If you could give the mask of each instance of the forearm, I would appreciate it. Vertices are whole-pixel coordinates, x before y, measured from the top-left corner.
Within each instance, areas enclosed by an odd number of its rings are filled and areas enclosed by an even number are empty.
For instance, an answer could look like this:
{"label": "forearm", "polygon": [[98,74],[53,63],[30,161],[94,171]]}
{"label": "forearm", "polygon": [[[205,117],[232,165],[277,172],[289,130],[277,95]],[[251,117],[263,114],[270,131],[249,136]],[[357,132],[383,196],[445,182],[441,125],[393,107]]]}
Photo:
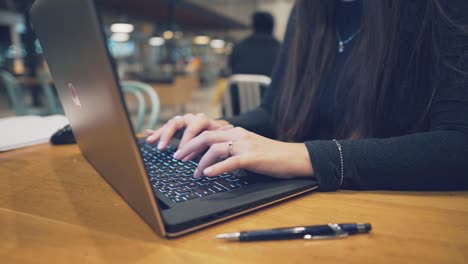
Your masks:
{"label": "forearm", "polygon": [[[424,190],[464,189],[468,188],[468,175],[466,171],[466,164],[468,164],[468,136],[462,132],[452,131],[434,131],[416,134],[392,138],[380,139],[345,140],[340,141],[342,148],[344,176],[342,188],[357,189]],[[306,143],[314,170],[314,175],[318,180],[322,190],[330,191],[340,188],[341,173],[340,154],[336,145],[333,141],[311,141]]]}
{"label": "forearm", "polygon": [[284,143],[285,147],[281,150],[282,151],[278,150],[282,156],[281,160],[284,164],[286,171],[288,171],[289,175],[295,177],[314,177],[314,171],[310,159],[309,153],[307,148],[305,144],[301,143]]}

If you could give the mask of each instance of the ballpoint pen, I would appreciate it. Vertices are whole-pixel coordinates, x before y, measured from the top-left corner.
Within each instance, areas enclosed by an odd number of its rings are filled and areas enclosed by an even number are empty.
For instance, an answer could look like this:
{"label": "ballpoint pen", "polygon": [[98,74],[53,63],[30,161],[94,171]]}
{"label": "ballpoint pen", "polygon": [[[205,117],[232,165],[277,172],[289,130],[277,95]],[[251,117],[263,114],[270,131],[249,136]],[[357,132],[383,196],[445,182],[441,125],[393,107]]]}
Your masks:
{"label": "ballpoint pen", "polygon": [[361,233],[368,233],[371,229],[371,224],[367,223],[344,223],[342,224],[333,224],[310,226],[291,227],[262,230],[243,231],[234,233],[226,233],[217,235],[215,238],[233,241],[257,241],[274,240],[297,239],[318,239],[339,238]]}

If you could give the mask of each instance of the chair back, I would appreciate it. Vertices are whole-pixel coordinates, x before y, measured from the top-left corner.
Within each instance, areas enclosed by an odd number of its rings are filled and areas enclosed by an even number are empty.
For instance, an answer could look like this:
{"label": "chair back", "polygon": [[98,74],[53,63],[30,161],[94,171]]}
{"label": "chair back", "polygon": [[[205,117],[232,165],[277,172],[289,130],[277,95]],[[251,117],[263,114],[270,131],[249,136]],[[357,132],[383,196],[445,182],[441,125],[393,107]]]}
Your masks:
{"label": "chair back", "polygon": [[27,108],[25,107],[24,100],[24,92],[21,86],[19,86],[14,76],[10,73],[6,71],[2,70],[0,70],[0,79],[5,87],[7,93],[12,107],[14,112],[18,115],[24,115],[28,114]]}
{"label": "chair back", "polygon": [[263,94],[266,88],[270,85],[271,81],[270,77],[262,75],[235,74],[230,77],[228,81],[227,88],[223,96],[223,102],[224,116],[228,117],[246,112],[255,108],[260,105]]}
{"label": "chair back", "polygon": [[148,129],[155,129],[159,117],[160,109],[160,103],[158,95],[154,89],[149,85],[142,82],[134,81],[122,81],[121,84],[124,93],[131,94],[136,98],[137,104],[137,117],[135,127],[134,127],[136,132],[142,132],[143,126],[144,126],[147,107],[145,98],[148,98],[149,102],[150,113],[148,119],[146,123]]}
{"label": "chair back", "polygon": [[50,113],[53,114],[64,114],[64,112],[61,104],[50,82],[51,77],[49,73],[42,71],[38,73],[38,79],[41,87],[47,100],[48,108]]}
{"label": "chair back", "polygon": [[47,100],[47,106],[39,107],[26,106],[25,101],[25,92],[22,86],[18,84],[16,78],[10,73],[6,71],[2,70],[0,73],[0,79],[5,87],[14,112],[17,116],[24,115],[39,115],[62,114],[64,113],[60,103],[57,97],[53,91],[53,89],[49,83],[50,77],[47,73],[43,72],[38,73],[38,79],[42,90]]}

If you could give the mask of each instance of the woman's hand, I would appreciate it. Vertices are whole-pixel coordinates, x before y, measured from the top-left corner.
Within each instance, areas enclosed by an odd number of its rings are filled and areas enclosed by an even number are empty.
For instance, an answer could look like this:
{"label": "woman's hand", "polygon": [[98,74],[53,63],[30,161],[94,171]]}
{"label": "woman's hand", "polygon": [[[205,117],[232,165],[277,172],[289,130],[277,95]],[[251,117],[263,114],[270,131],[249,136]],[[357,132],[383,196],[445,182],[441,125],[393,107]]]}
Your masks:
{"label": "woman's hand", "polygon": [[183,116],[177,116],[168,121],[167,123],[157,130],[147,130],[148,137],[146,141],[149,143],[153,143],[159,140],[157,148],[161,150],[166,148],[169,143],[171,139],[177,131],[185,128],[183,135],[179,144],[179,148],[184,146],[188,141],[192,139],[205,130],[211,130],[233,128],[227,121],[210,119],[206,115],[202,114],[186,114]]}
{"label": "woman's hand", "polygon": [[235,128],[213,131],[205,131],[185,144],[174,154],[174,158],[185,161],[191,160],[208,148],[208,150],[201,159],[197,169],[194,174],[195,177],[199,177],[203,174],[207,176],[215,176],[230,171],[238,169],[246,169],[258,173],[280,178],[288,178],[300,176],[313,176],[313,170],[306,146],[302,143],[287,143],[269,139],[248,131],[242,128],[237,127]]}

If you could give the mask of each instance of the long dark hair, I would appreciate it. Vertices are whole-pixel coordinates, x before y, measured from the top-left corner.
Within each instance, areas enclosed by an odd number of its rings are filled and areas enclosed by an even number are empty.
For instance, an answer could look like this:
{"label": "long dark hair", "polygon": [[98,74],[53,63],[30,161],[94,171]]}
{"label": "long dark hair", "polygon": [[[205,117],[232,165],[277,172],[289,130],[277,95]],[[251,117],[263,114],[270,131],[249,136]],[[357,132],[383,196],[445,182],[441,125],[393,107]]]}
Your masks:
{"label": "long dark hair", "polygon": [[[337,123],[335,138],[385,137],[390,133],[404,133],[420,129],[425,125],[427,113],[435,91],[431,78],[431,64],[437,59],[434,55],[434,15],[437,8],[436,0],[418,1],[418,25],[414,25],[415,31],[402,34],[402,30],[411,27],[411,25],[402,26],[402,18],[411,14],[406,5],[409,0],[362,0],[361,32],[347,60],[343,71],[338,80],[338,86],[345,86],[338,102],[343,110]],[[337,44],[335,16],[339,0],[332,1],[314,0],[297,0],[296,5],[296,29],[289,53],[287,70],[277,97],[274,115],[278,125],[277,132],[279,138],[288,141],[302,141],[307,139],[309,133],[320,126],[317,122],[317,115],[312,110],[317,98],[318,91],[323,88],[323,82],[333,67]],[[409,109],[413,118],[411,124],[399,124],[397,120],[389,120],[388,117],[398,116]],[[414,38],[407,46],[401,48],[402,38],[409,34]]]}

